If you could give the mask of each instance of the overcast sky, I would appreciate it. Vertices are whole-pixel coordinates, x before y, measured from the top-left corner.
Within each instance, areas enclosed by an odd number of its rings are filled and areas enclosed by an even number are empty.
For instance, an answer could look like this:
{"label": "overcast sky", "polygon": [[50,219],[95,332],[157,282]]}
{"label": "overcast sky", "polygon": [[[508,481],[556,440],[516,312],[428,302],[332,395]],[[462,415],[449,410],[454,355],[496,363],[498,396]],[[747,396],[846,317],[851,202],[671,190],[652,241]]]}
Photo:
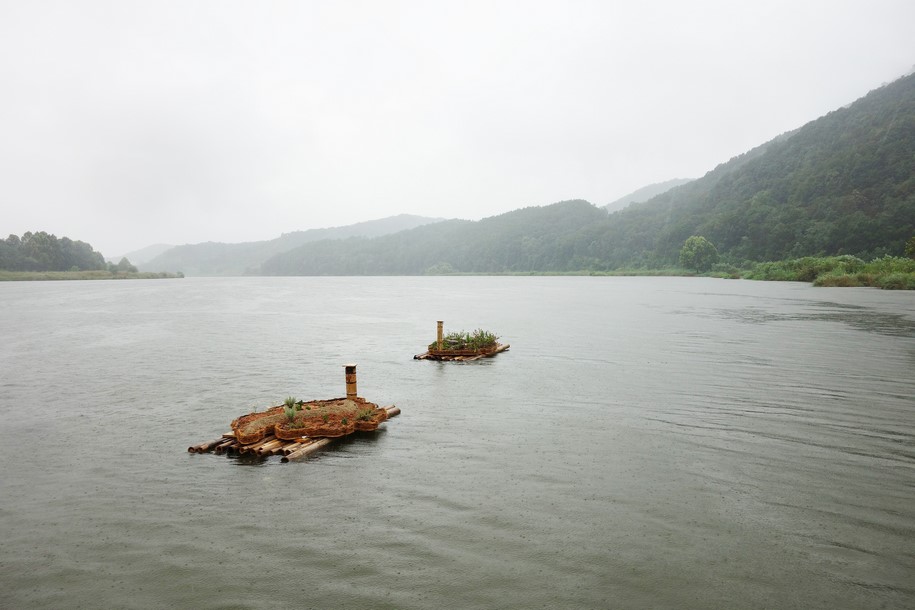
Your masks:
{"label": "overcast sky", "polygon": [[473,220],[525,207],[581,197],[601,206],[648,184],[673,178],[698,177],[729,158],[852,101],[911,70],[915,62],[915,2],[909,0],[717,2],[521,1],[190,1],[0,0],[0,234],[42,230],[85,241],[110,258],[155,243],[239,242],[269,239],[289,231],[341,225],[403,213]]}

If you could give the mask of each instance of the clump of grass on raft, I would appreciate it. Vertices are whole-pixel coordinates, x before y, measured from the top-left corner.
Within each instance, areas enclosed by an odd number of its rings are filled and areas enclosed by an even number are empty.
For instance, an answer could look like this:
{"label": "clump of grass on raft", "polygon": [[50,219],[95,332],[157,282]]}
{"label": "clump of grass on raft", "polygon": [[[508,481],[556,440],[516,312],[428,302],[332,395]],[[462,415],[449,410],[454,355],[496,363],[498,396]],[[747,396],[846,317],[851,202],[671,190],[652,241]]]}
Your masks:
{"label": "clump of grass on raft", "polygon": [[456,352],[464,352],[468,351],[477,352],[484,352],[494,349],[498,346],[498,341],[499,337],[493,333],[482,329],[478,329],[470,333],[463,331],[451,332],[443,337],[442,346],[441,351],[438,347],[438,340],[434,341],[428,346],[428,350],[433,353]]}

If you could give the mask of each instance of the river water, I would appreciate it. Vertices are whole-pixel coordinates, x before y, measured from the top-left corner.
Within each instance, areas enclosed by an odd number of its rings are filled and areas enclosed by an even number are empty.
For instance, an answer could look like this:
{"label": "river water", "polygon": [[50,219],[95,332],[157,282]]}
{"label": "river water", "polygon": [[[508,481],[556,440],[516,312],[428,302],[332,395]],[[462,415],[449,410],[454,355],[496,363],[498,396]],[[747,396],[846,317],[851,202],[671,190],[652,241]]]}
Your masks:
{"label": "river water", "polygon": [[[915,608],[915,293],[699,278],[479,277],[372,278],[188,278],[184,280],[0,283],[0,460],[0,608]],[[347,362],[357,363],[359,395],[403,410],[377,432],[341,440],[308,460],[294,463],[186,453],[187,446],[216,438],[242,413],[281,402],[288,395],[307,400],[342,396]],[[412,360],[434,337],[439,318],[448,330],[487,328],[513,347],[495,358],[464,364]]]}

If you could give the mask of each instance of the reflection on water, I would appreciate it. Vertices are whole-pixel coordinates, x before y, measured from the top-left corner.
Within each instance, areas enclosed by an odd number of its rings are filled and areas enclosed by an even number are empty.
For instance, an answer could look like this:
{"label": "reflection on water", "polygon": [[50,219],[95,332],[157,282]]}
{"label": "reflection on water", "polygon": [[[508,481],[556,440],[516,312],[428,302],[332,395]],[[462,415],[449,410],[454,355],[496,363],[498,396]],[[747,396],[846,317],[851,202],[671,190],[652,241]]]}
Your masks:
{"label": "reflection on water", "polygon": [[[847,608],[915,607],[913,540],[915,533],[915,322],[911,294],[855,289],[815,289],[805,285],[681,278],[246,278],[140,282],[0,283],[0,389],[0,457],[5,465],[0,487],[0,582],[8,607],[364,607],[395,608],[796,607]],[[404,411],[376,433],[344,439],[304,462],[188,454],[185,448],[225,431],[232,417],[293,395],[308,400],[342,395],[344,362],[358,362],[360,395]],[[453,328],[489,327],[513,347],[495,358],[462,364],[411,360],[433,337],[438,318]]]}

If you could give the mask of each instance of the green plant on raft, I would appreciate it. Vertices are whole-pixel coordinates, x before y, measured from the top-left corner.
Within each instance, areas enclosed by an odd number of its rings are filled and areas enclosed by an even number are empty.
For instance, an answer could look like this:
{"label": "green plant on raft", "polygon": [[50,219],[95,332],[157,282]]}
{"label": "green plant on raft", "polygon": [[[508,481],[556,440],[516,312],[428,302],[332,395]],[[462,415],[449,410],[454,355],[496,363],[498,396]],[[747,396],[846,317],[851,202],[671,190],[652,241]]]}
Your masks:
{"label": "green plant on raft", "polygon": [[348,419],[344,417],[341,421],[342,425],[344,425],[344,426],[348,424]]}
{"label": "green plant on raft", "polygon": [[329,417],[328,413],[323,413],[322,416],[323,423],[328,423]]}
{"label": "green plant on raft", "polygon": [[370,420],[373,412],[373,408],[366,408],[364,409],[360,409],[357,413],[356,419],[359,421],[366,421]]}
{"label": "green plant on raft", "polygon": [[285,399],[284,403],[287,408],[292,408],[296,405],[296,400],[293,396],[289,396]]}
{"label": "green plant on raft", "polygon": [[284,412],[287,418],[289,423],[291,423],[294,421],[297,410],[292,407],[286,406],[284,408]]}
{"label": "green plant on raft", "polygon": [[[480,350],[494,347],[498,341],[499,337],[493,333],[482,329],[478,329],[470,333],[463,331],[451,332],[443,337],[443,348],[449,350]],[[437,340],[428,346],[429,351],[439,349]]]}

